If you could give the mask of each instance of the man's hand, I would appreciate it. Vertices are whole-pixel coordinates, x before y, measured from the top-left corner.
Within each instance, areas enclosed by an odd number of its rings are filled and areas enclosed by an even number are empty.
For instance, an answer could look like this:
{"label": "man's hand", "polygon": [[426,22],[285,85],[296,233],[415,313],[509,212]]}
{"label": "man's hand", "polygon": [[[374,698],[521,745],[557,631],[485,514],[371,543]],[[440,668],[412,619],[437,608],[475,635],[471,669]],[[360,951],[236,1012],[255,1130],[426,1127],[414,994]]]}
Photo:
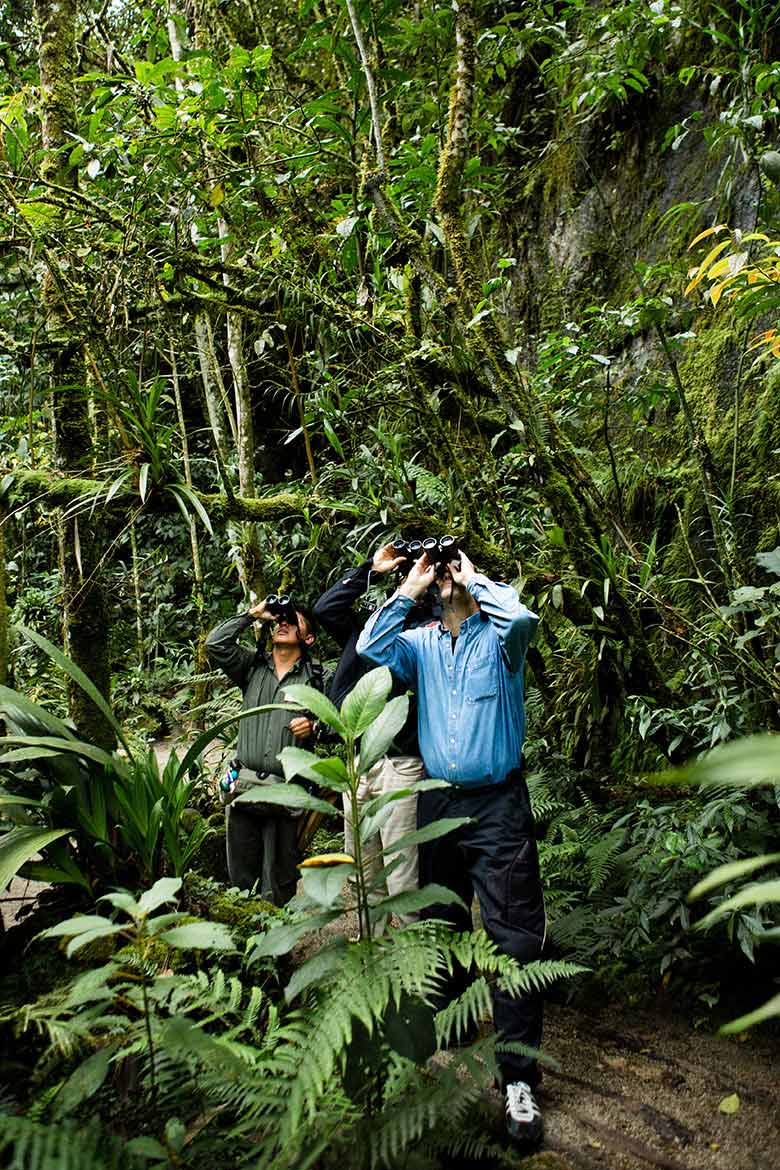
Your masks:
{"label": "man's hand", "polygon": [[289,723],[288,727],[296,739],[304,740],[310,738],[314,729],[313,722],[310,718],[303,716],[293,718]]}
{"label": "man's hand", "polygon": [[404,582],[399,588],[399,593],[416,601],[422,598],[428,588],[435,580],[436,572],[436,566],[429,561],[427,554],[423,553],[419,559],[415,561],[411,570]]}
{"label": "man's hand", "polygon": [[466,554],[460,549],[458,556],[460,563],[460,568],[457,567],[457,561],[450,562],[448,566],[453,580],[457,584],[465,588],[476,574],[475,567]]}
{"label": "man's hand", "polygon": [[400,566],[403,562],[405,558],[403,555],[399,556],[395,554],[391,542],[380,548],[374,553],[372,567],[372,572],[383,574],[389,573]]}
{"label": "man's hand", "polygon": [[266,607],[266,598],[254,605],[248,612],[255,620],[264,621],[274,621],[275,617]]}

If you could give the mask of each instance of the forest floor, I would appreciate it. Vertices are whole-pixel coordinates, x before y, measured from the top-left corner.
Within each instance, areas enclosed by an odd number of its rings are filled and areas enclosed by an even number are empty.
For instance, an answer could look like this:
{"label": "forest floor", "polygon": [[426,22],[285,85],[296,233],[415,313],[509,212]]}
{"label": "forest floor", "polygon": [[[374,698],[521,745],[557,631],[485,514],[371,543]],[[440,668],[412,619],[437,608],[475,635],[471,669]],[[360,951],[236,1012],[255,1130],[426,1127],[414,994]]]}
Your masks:
{"label": "forest floor", "polygon": [[[649,1170],[776,1170],[780,1162],[780,1040],[757,1029],[740,1042],[694,1030],[682,1016],[660,1011],[639,1011],[616,1001],[586,1008],[549,1003],[546,1010],[544,1051],[556,1060],[558,1068],[545,1068],[539,1099],[547,1126],[541,1155],[517,1161],[530,1170]],[[294,962],[299,963],[336,934],[354,935],[357,925],[354,915],[345,915],[298,946],[292,955]],[[43,886],[16,880],[0,901],[6,928],[12,925],[19,911]],[[498,1134],[502,1131],[501,1097],[492,1090],[484,1104]],[[722,1113],[720,1103],[736,1094],[739,1102],[735,1113]]]}
{"label": "forest floor", "polygon": [[[660,1009],[639,1011],[621,1002],[604,1002],[602,1006],[574,1007],[549,1002],[545,1014],[544,1051],[557,1062],[558,1068],[545,1068],[538,1098],[545,1120],[544,1157],[518,1158],[518,1166],[533,1170],[711,1170],[777,1170],[780,1165],[780,1039],[755,1030],[740,1041],[695,1030],[684,1017]],[[357,917],[347,914],[298,946],[291,957],[299,964],[334,935],[355,936]],[[501,1134],[503,1099],[493,1090],[485,1103]],[[736,1094],[739,1100],[735,1113],[723,1113],[719,1104]]]}

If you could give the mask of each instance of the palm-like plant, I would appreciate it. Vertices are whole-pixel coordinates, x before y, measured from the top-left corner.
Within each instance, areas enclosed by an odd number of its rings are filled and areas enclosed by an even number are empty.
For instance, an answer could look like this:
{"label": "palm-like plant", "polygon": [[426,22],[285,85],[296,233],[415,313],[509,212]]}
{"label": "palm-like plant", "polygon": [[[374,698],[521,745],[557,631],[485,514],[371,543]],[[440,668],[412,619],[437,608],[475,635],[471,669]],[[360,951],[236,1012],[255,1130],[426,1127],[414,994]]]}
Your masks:
{"label": "palm-like plant", "polygon": [[6,791],[0,789],[0,809],[9,827],[0,837],[0,890],[24,865],[26,874],[44,881],[74,885],[93,896],[108,884],[150,883],[167,871],[181,876],[192,863],[210,830],[200,818],[191,826],[182,815],[200,783],[194,767],[208,743],[236,721],[256,714],[256,708],[227,718],[200,736],[180,761],[173,751],[162,769],[153,750],[134,752],[107,702],[88,677],[46,638],[20,625],[17,630],[45,653],[84,690],[110,723],[124,754],[110,753],[80,738],[76,729],[11,688],[0,687],[0,712],[10,733],[1,740],[0,771]]}

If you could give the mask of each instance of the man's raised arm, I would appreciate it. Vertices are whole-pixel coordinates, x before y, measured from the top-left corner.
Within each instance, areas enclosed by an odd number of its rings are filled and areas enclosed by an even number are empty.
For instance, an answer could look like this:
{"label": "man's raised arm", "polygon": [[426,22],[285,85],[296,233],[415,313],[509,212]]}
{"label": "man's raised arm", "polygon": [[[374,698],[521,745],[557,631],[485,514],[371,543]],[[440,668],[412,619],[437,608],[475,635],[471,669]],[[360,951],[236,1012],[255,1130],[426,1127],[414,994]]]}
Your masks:
{"label": "man's raised arm", "polygon": [[231,681],[243,689],[246,685],[248,674],[254,662],[255,656],[253,652],[240,644],[239,638],[253,623],[255,619],[252,613],[248,612],[224,621],[211,630],[206,639],[205,647],[208,658],[213,665],[223,671]]}
{"label": "man's raised arm", "polygon": [[414,599],[398,591],[385,604],[370,617],[358,640],[356,648],[359,655],[374,665],[387,666],[399,681],[411,686],[416,681],[416,648],[412,631],[404,633],[405,618],[414,604]]}
{"label": "man's raised arm", "polygon": [[522,668],[527,648],[534,634],[539,621],[538,616],[521,603],[515,589],[508,585],[495,583],[482,574],[475,574],[467,587],[480,609],[490,620],[496,629],[510,670],[513,674]]}

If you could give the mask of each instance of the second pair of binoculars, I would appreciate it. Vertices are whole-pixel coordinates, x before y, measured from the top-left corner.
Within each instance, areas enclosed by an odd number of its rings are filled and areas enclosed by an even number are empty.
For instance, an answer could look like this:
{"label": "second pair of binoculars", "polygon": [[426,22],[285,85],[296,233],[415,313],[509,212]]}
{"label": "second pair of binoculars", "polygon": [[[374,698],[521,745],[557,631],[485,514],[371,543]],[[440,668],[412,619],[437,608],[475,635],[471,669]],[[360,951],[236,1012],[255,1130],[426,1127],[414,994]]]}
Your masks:
{"label": "second pair of binoculars", "polygon": [[298,620],[293,598],[288,594],[270,594],[265,601],[265,607],[274,617],[278,621],[284,621],[292,625],[296,625]]}
{"label": "second pair of binoculars", "polygon": [[444,535],[439,538],[433,537],[409,541],[400,539],[392,542],[392,547],[396,556],[403,556],[410,565],[424,553],[427,555],[429,562],[443,569],[444,565],[459,559],[459,547],[457,538],[451,535]]}

